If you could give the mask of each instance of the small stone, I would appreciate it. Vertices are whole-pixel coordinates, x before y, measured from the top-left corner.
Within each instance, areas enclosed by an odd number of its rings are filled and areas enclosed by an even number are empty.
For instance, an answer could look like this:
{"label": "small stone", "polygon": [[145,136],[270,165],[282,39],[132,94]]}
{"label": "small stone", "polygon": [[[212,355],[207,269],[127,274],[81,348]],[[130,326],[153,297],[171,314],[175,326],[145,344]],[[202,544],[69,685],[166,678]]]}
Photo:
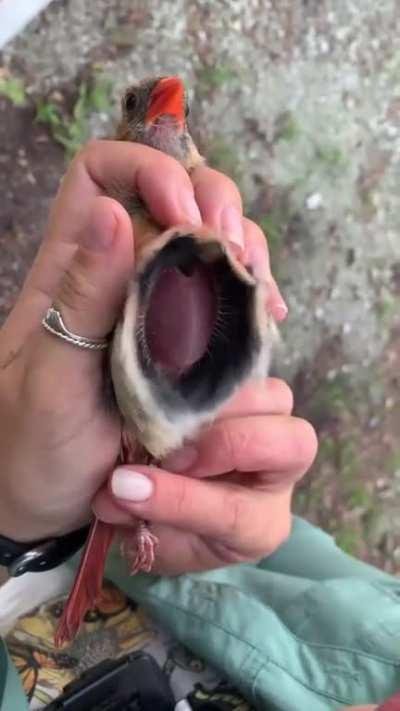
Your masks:
{"label": "small stone", "polygon": [[385,401],[385,408],[388,410],[392,410],[395,404],[394,398],[392,397],[387,397]]}
{"label": "small stone", "polygon": [[329,53],[330,48],[329,44],[326,39],[322,38],[320,41],[320,50],[322,54],[326,54]]}
{"label": "small stone", "polygon": [[311,210],[315,210],[321,207],[323,202],[322,195],[319,193],[312,193],[306,200],[306,205],[307,209]]}

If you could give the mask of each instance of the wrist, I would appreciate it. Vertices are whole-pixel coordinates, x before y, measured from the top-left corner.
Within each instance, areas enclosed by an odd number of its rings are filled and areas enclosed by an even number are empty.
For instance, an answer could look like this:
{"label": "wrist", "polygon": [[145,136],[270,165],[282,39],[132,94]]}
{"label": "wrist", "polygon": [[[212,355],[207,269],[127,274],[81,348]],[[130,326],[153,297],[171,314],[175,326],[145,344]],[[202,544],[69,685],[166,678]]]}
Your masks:
{"label": "wrist", "polygon": [[2,480],[0,490],[0,534],[17,542],[28,543],[63,536],[82,527],[88,523],[91,517],[91,510],[88,501],[81,507],[60,493],[46,496],[45,486],[41,487],[41,493],[34,491],[9,477],[7,481]]}
{"label": "wrist", "polygon": [[42,541],[27,543],[20,543],[0,535],[0,565],[6,567],[10,576],[14,577],[19,576],[27,572],[43,572],[58,567],[76,553],[84,544],[89,532],[89,526],[85,526],[64,536],[52,538]]}
{"label": "wrist", "polygon": [[3,500],[0,503],[0,535],[21,544],[35,542],[64,536],[88,524],[90,516],[65,519],[59,516],[50,516],[41,512],[33,512],[21,506],[17,507],[7,506]]}

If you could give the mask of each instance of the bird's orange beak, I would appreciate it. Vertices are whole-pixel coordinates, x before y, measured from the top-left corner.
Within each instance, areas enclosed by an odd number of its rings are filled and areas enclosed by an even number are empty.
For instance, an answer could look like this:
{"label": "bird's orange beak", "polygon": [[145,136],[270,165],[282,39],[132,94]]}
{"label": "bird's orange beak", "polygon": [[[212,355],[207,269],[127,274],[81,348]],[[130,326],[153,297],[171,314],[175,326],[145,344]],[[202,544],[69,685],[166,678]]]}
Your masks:
{"label": "bird's orange beak", "polygon": [[177,77],[172,76],[160,79],[154,88],[151,94],[149,107],[146,116],[146,123],[155,123],[158,118],[164,115],[169,115],[175,118],[179,126],[183,129],[185,121],[185,97],[184,86],[181,80]]}

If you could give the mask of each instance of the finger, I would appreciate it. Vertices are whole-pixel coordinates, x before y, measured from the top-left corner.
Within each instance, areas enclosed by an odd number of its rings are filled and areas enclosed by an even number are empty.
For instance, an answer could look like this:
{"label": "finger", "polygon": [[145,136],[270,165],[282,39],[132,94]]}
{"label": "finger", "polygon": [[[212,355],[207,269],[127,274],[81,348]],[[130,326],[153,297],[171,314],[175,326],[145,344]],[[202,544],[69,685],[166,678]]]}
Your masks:
{"label": "finger", "polygon": [[[137,466],[134,470],[130,467],[121,467],[115,470],[111,479],[108,495],[120,509],[133,517],[148,520],[154,523],[171,526],[180,530],[215,539],[240,550],[260,550],[265,551],[272,549],[288,535],[291,487],[282,492],[266,493],[254,492],[246,488],[227,483],[218,483],[184,477],[152,467]],[[95,499],[94,506],[96,513],[105,512],[104,501],[101,497],[108,496],[104,489]],[[108,513],[112,515],[112,509],[108,508]],[[123,523],[120,519],[118,525]]]}
{"label": "finger", "polygon": [[284,321],[287,317],[288,313],[288,307],[282,295],[275,279],[272,276],[269,281],[269,286],[267,300],[267,311],[272,314],[276,322],[280,322]]}
{"label": "finger", "polygon": [[261,280],[269,282],[268,297],[266,306],[276,321],[281,321],[285,319],[288,313],[288,309],[275,280],[272,276],[271,271],[267,242],[267,238],[257,224],[246,218],[243,219],[244,225],[246,249],[244,263],[249,266],[256,277]]}
{"label": "finger", "polygon": [[229,242],[234,251],[239,255],[244,253],[245,246],[242,216],[242,201],[238,188],[232,180],[223,174],[206,166],[200,166],[192,172],[191,176],[196,200],[200,210],[203,221],[207,226],[214,230]]}
{"label": "finger", "polygon": [[252,415],[277,414],[288,415],[292,412],[293,406],[293,395],[291,390],[287,384],[282,380],[275,378],[267,378],[266,380],[256,381],[247,383],[237,392],[232,397],[221,411],[218,419],[225,419],[233,417],[240,417]]}
{"label": "finger", "polygon": [[[90,199],[86,222],[82,223],[79,236],[80,245],[55,240],[48,244],[43,244],[18,300],[5,326],[8,343],[16,350],[32,334],[42,330],[41,321],[50,305],[59,297],[67,327],[72,331],[88,337],[104,337],[112,327],[125,291],[127,280],[133,267],[133,240],[131,220],[122,206],[114,200],[104,197]],[[46,333],[46,344],[49,337]]]}
{"label": "finger", "polygon": [[101,338],[109,334],[114,325],[126,291],[128,279],[132,273],[134,265],[134,239],[132,225],[127,214],[116,201],[103,197],[99,197],[94,200],[87,227],[82,233],[78,250],[73,261],[64,274],[56,295],[56,301],[70,330],[84,335],[89,338]]}
{"label": "finger", "polygon": [[[56,213],[51,220],[51,232],[56,232],[59,239],[74,240],[82,222],[82,215],[85,208],[80,196],[94,197],[100,194],[113,194],[120,192],[126,195],[139,194],[154,218],[160,225],[169,227],[180,223],[201,224],[201,217],[194,196],[193,187],[187,172],[176,160],[165,154],[152,148],[138,144],[119,141],[96,141],[91,142],[76,156],[63,182]],[[68,226],[59,223],[58,214],[69,214]]]}
{"label": "finger", "polygon": [[[132,227],[131,221],[121,206],[110,198],[98,197],[92,201],[92,207],[86,227],[82,232],[81,243],[56,292],[54,302],[61,313],[66,326],[73,333],[95,339],[106,337],[112,329],[121,307],[121,303],[125,295],[127,282],[133,268],[134,258]],[[47,391],[49,382],[58,383],[53,392],[54,402],[61,403],[68,391],[70,398],[82,396],[82,367],[88,376],[84,382],[85,388],[94,380],[100,386],[101,370],[98,359],[104,359],[104,352],[80,349],[56,337],[43,328],[39,316],[36,323],[36,331],[28,343],[30,372],[35,372],[37,387],[42,387]],[[50,295],[42,290],[39,282],[35,288],[42,298],[42,313],[43,317],[50,302]],[[43,377],[48,386],[41,385]]]}
{"label": "finger", "polygon": [[[163,461],[163,466],[176,472],[187,472],[192,476],[203,477],[217,476],[231,471],[246,472],[266,472],[271,479],[271,485],[285,486],[288,480],[294,481],[306,472],[316,455],[317,445],[315,432],[311,425],[305,421],[294,417],[268,416],[253,416],[219,420],[194,443],[190,443]],[[274,474],[272,479],[270,473]]]}

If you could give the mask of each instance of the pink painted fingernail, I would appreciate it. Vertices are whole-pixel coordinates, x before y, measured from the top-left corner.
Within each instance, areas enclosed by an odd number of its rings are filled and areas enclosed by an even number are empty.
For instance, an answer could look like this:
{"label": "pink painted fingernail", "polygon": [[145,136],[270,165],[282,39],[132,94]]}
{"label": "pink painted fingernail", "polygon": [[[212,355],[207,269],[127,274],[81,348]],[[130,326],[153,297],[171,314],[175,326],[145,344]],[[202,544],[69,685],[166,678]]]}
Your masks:
{"label": "pink painted fingernail", "polygon": [[141,473],[139,473],[127,468],[116,468],[112,475],[111,482],[111,491],[116,498],[133,502],[141,502],[149,499],[153,492],[153,482],[148,477]]}
{"label": "pink painted fingernail", "polygon": [[162,465],[163,468],[178,473],[186,471],[193,466],[198,456],[197,449],[192,445],[185,445],[184,447],[169,455],[163,460]]}
{"label": "pink painted fingernail", "polygon": [[288,313],[288,309],[287,305],[283,302],[279,303],[274,304],[274,315],[277,321],[282,321],[287,317]]}
{"label": "pink painted fingernail", "polygon": [[194,226],[202,226],[202,219],[200,211],[195,199],[194,194],[192,191],[186,189],[179,192],[179,197],[181,208],[185,215],[188,222]]}
{"label": "pink painted fingernail", "polygon": [[228,206],[221,211],[220,220],[220,228],[223,234],[230,243],[233,248],[243,254],[245,248],[244,237],[244,232],[241,213],[235,206]]}

